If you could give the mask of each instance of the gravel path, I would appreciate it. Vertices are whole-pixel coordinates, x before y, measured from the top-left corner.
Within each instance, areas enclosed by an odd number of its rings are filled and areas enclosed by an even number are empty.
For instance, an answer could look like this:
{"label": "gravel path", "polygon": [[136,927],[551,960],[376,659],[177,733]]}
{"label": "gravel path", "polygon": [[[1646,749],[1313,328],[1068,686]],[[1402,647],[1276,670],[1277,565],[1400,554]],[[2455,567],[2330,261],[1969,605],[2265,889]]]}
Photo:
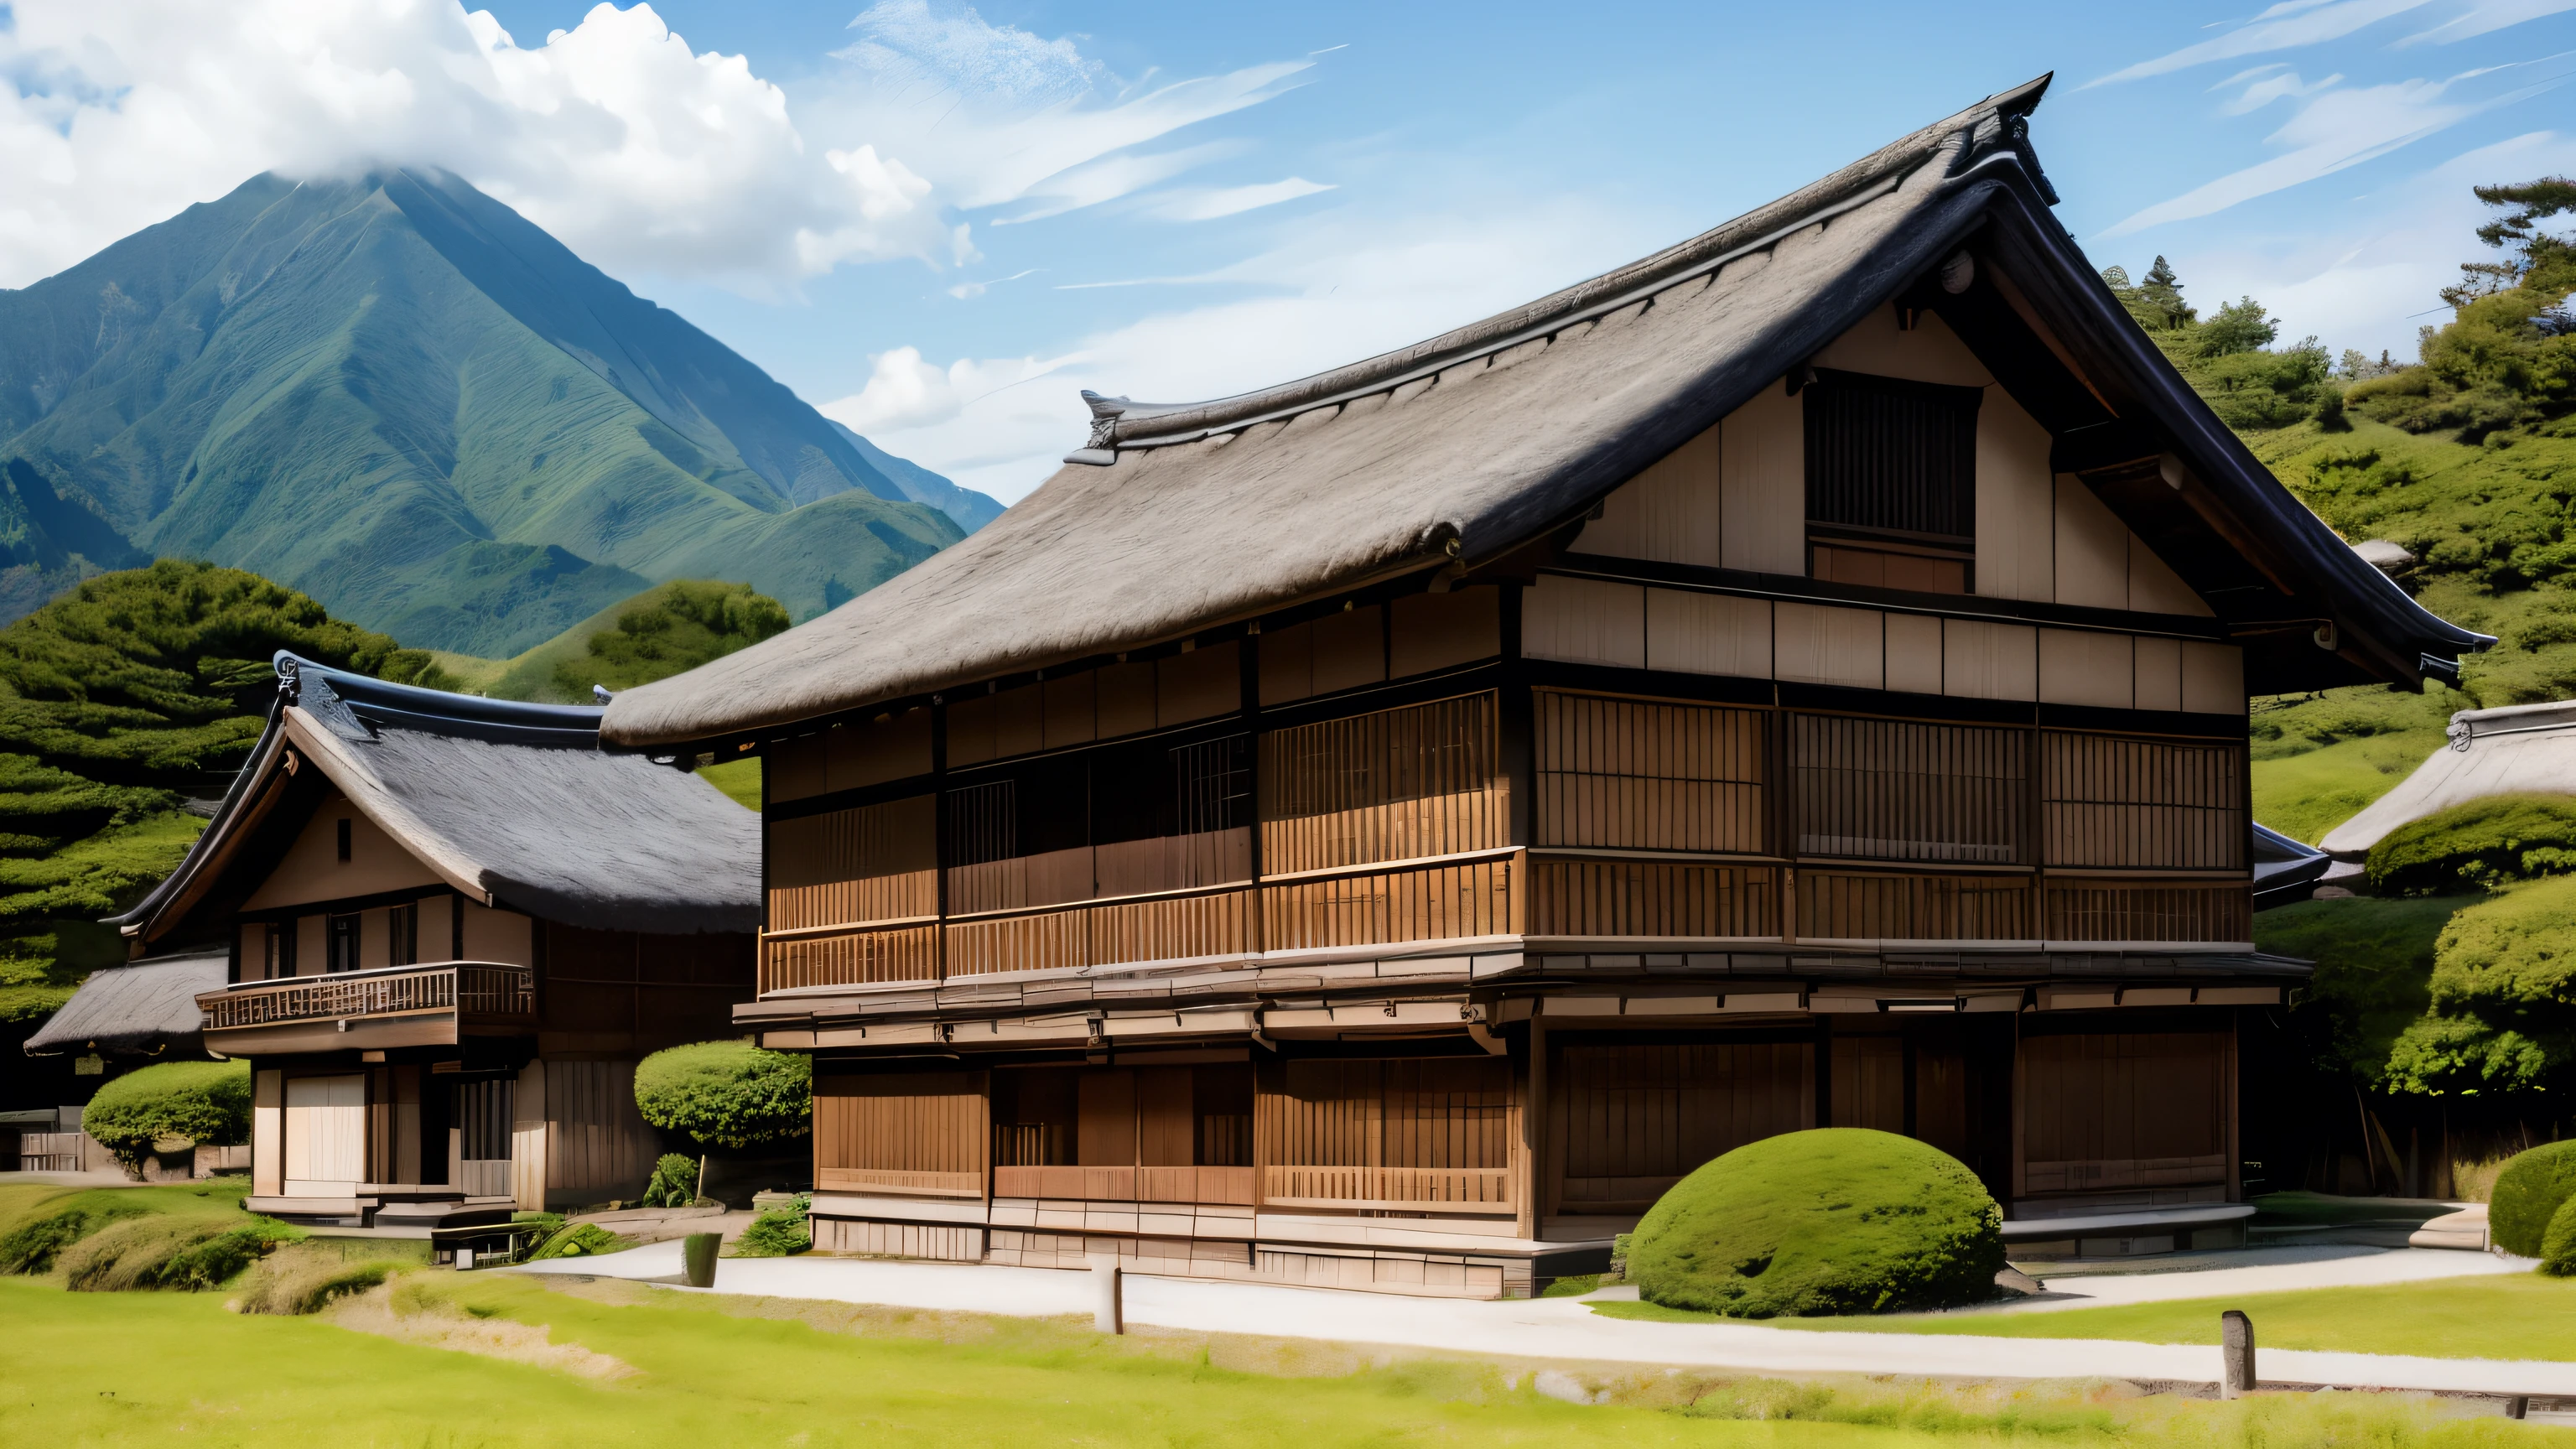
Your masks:
{"label": "gravel path", "polygon": [[[1131,1275],[1126,1282],[1126,1315],[1132,1323],[1201,1331],[1389,1344],[1533,1359],[1720,1367],[1769,1372],[1867,1372],[1979,1378],[2118,1378],[2214,1381],[2220,1373],[2216,1348],[2107,1341],[1820,1332],[1730,1324],[1665,1324],[1602,1318],[1576,1298],[1478,1302]],[[717,1288],[732,1293],[1032,1316],[1091,1313],[1094,1287],[1087,1273],[986,1266],[802,1257],[721,1260]],[[2258,1365],[2265,1381],[2576,1396],[2576,1363],[2455,1359],[2264,1349]],[[2498,1271],[2468,1253],[2386,1254],[2271,1262],[2208,1273],[2120,1276],[2122,1288],[2190,1284],[2199,1291],[2157,1293],[2168,1298]],[[650,1280],[678,1277],[681,1251],[674,1241],[595,1259],[554,1261],[517,1270]],[[2458,1265],[2449,1275],[2433,1271],[2435,1257]]]}

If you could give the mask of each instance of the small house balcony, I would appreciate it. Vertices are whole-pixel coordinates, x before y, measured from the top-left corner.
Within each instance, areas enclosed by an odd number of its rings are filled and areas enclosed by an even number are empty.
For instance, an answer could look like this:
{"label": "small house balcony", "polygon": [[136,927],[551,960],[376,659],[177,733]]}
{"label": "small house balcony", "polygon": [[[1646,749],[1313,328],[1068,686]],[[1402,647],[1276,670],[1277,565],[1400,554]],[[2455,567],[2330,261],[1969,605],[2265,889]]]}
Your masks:
{"label": "small house balcony", "polygon": [[468,961],[384,968],[241,983],[199,996],[207,1049],[229,1056],[453,1045],[468,1035],[518,1035],[535,1030],[533,973],[525,965]]}

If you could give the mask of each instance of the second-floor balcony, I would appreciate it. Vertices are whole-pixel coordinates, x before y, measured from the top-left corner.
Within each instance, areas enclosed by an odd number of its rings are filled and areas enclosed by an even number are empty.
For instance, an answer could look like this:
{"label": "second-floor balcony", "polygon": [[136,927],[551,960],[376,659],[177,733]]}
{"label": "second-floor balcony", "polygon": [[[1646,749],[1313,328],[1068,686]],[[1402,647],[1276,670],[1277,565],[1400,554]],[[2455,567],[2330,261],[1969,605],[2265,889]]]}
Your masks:
{"label": "second-floor balcony", "polygon": [[453,1044],[465,1035],[509,1034],[534,1030],[534,975],[526,965],[469,961],[402,966],[240,983],[199,996],[208,1048],[228,1055]]}

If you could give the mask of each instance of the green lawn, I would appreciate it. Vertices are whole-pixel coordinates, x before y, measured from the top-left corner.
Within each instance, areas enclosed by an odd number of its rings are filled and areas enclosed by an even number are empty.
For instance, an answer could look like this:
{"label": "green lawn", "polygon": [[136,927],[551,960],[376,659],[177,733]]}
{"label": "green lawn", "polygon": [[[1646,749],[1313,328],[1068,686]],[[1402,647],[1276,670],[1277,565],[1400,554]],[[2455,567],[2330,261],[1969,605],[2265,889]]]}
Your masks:
{"label": "green lawn", "polygon": [[2230,1404],[2140,1395],[2123,1384],[1956,1386],[1859,1378],[1796,1382],[1637,1367],[1573,1373],[1603,1403],[1581,1407],[1537,1395],[1527,1369],[1330,1345],[1150,1332],[1109,1340],[1071,1323],[663,1293],[626,1284],[552,1286],[514,1275],[425,1273],[397,1281],[392,1302],[359,1302],[318,1318],[234,1316],[215,1294],[70,1294],[47,1280],[0,1280],[0,1444],[426,1445],[430,1446],[835,1444],[1340,1445],[1976,1445],[2031,1441],[2134,1446],[2344,1444],[2416,1449],[2576,1442],[2576,1435],[2466,1416],[2465,1406],[2391,1396],[2276,1396]]}
{"label": "green lawn", "polygon": [[[2576,1361],[2576,1281],[2513,1274],[2430,1280],[2411,1284],[2309,1290],[2058,1311],[1767,1320],[1768,1326],[1806,1330],[2120,1340],[2217,1345],[2219,1313],[2229,1308],[2245,1310],[2254,1323],[2258,1346],[2424,1356]],[[1640,1303],[1596,1303],[1593,1311],[1612,1317],[1691,1322],[1731,1321]]]}

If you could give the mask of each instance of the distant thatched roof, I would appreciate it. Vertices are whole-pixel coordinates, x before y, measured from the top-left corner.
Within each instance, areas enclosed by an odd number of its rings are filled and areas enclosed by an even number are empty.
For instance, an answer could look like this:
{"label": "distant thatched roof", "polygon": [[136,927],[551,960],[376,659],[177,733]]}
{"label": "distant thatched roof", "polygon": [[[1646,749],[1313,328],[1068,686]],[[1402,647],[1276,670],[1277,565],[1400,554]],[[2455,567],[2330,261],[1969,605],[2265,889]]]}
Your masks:
{"label": "distant thatched roof", "polygon": [[636,748],[740,735],[1175,638],[1443,560],[1490,561],[1566,521],[1785,374],[1977,234],[2029,258],[2028,301],[2062,331],[2098,341],[2086,364],[2121,400],[2120,422],[2145,418],[2232,515],[2210,546],[2260,549],[2266,577],[2296,581],[2303,605],[2342,622],[2371,652],[2370,678],[2406,678],[2485,641],[2426,614],[2286,493],[2143,339],[2047,211],[2055,199],[2028,148],[2025,119],[2047,85],[2044,77],[1930,125],[1787,197],[1630,266],[1415,346],[1278,387],[1210,403],[1156,406],[1095,397],[1093,438],[1044,486],[970,538],[815,621],[683,675],[623,693],[608,708],[602,738]]}
{"label": "distant thatched roof", "polygon": [[194,907],[247,841],[284,785],[288,754],[319,771],[364,814],[431,870],[469,898],[576,926],[667,933],[755,930],[759,924],[759,818],[692,774],[597,748],[598,708],[520,704],[395,685],[330,669],[280,653],[281,699],[238,784],[178,871],[139,906],[110,923],[149,938]]}
{"label": "distant thatched roof", "polygon": [[68,1002],[27,1039],[23,1049],[30,1055],[53,1055],[76,1051],[185,1057],[200,1053],[202,1014],[195,1000],[198,993],[222,990],[227,981],[228,953],[219,951],[139,961],[93,973]]}
{"label": "distant thatched roof", "polygon": [[2413,772],[2380,798],[2326,834],[2320,844],[2330,854],[2348,860],[2362,859],[2383,838],[2399,827],[2476,799],[2521,792],[2576,796],[2576,700],[2456,712],[2448,725],[2449,744],[2432,752]]}

